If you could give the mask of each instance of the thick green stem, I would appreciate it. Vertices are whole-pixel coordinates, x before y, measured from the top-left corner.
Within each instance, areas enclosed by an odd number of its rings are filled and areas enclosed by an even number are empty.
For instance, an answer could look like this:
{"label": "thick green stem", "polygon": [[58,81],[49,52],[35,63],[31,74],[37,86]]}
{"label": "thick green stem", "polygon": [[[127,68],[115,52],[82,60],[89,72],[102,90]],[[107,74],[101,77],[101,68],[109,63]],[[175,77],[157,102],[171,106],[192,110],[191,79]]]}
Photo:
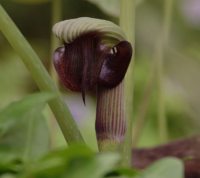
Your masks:
{"label": "thick green stem", "polygon": [[83,142],[82,136],[81,135],[77,127],[77,126],[64,102],[61,97],[57,88],[51,79],[49,75],[39,58],[25,38],[23,36],[14,23],[10,18],[1,5],[0,6],[0,30],[4,35],[7,39],[11,45],[21,58],[23,62],[31,74],[41,91],[47,91],[57,93],[57,97],[49,102],[49,104],[56,118],[61,129],[66,140],[69,144],[76,142]]}
{"label": "thick green stem", "polygon": [[164,5],[164,19],[163,24],[161,37],[156,45],[156,55],[157,67],[157,71],[158,91],[158,117],[159,133],[161,142],[165,142],[167,140],[168,136],[167,121],[165,111],[164,89],[163,76],[163,67],[165,48],[169,38],[171,24],[172,10],[173,4],[173,0],[165,0]]}
{"label": "thick green stem", "polygon": [[[122,155],[123,159],[122,161],[122,165],[126,166],[131,164],[131,157],[132,137],[132,128],[133,122],[132,124],[133,118],[133,99],[134,85],[133,80],[134,76],[133,72],[134,62],[134,58],[133,56],[127,72],[125,79],[125,99],[127,124],[127,129],[125,137],[125,141],[122,147]],[[131,42],[132,46],[134,46],[135,36],[135,0],[121,0],[120,21],[120,25],[123,30],[125,33],[129,42]],[[133,50],[134,52],[134,47]]]}

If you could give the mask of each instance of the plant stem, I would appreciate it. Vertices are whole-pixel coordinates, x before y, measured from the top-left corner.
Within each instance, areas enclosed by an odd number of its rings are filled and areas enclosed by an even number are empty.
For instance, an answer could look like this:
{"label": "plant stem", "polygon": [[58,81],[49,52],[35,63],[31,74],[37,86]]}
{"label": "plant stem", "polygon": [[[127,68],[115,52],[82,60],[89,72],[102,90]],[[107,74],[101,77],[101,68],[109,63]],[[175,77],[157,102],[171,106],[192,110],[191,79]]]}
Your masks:
{"label": "plant stem", "polygon": [[112,89],[108,89],[102,88],[98,89],[97,107],[96,116],[96,131],[97,135],[98,145],[100,151],[118,151],[119,147],[119,145],[123,142],[124,138],[125,131],[126,125],[125,115],[124,100],[124,82],[122,81],[118,86]]}
{"label": "plant stem", "polygon": [[[54,81],[54,82],[58,84],[58,78],[54,69],[54,67],[52,61],[52,57],[54,50],[58,47],[60,43],[58,39],[52,32],[51,34],[51,40],[50,47],[49,62],[48,66],[49,68],[49,72]],[[51,3],[51,26],[52,26],[56,23],[61,20],[62,16],[62,1],[60,0],[52,0]],[[55,138],[56,126],[54,117],[50,117],[50,121],[51,139],[51,147],[53,147],[55,143]]]}
{"label": "plant stem", "polygon": [[41,91],[46,91],[53,92],[57,94],[57,97],[49,102],[49,105],[53,112],[61,129],[64,136],[66,140],[69,144],[76,142],[84,142],[82,137],[72,116],[69,110],[62,99],[56,86],[53,82],[43,65],[39,58],[25,38],[23,36],[14,23],[8,15],[1,5],[0,6],[0,29],[7,39],[11,45],[15,50],[21,58],[23,62],[31,74]]}
{"label": "plant stem", "polygon": [[[126,166],[131,164],[131,155],[132,139],[133,111],[133,99],[134,85],[133,81],[134,75],[133,71],[134,63],[134,59],[133,56],[127,72],[125,79],[125,99],[127,123],[127,130],[125,135],[125,139],[124,143],[122,147],[122,165]],[[123,30],[125,33],[129,42],[131,42],[132,46],[134,46],[135,36],[135,0],[121,0],[120,8],[120,25]]]}
{"label": "plant stem", "polygon": [[[51,26],[52,26],[56,23],[60,21],[62,17],[62,1],[60,0],[52,0],[51,5],[52,5],[51,12],[51,17],[52,15],[51,22]],[[52,32],[51,35],[51,41],[50,52],[50,56],[51,58],[54,51],[59,45],[60,43],[58,39]],[[52,63],[50,59],[49,69],[50,73],[53,78],[57,80],[56,74]]]}
{"label": "plant stem", "polygon": [[163,74],[163,68],[164,56],[165,48],[169,38],[171,24],[172,10],[173,4],[173,0],[165,0],[164,5],[164,17],[161,37],[156,45],[156,54],[157,68],[157,72],[158,92],[158,117],[159,133],[161,142],[165,142],[167,140],[168,136],[167,121],[165,111],[164,91]]}
{"label": "plant stem", "polygon": [[[98,92],[96,119],[96,130],[99,148],[100,151],[106,151],[110,150],[115,151],[121,149],[122,155],[122,165],[127,165],[131,166],[131,150],[132,142],[131,144],[132,138],[132,125],[133,103],[133,69],[133,58],[129,68],[127,72],[127,92],[129,96],[124,97],[124,80],[116,87],[112,89],[100,89]],[[127,40],[133,44],[134,39],[134,12],[135,2],[132,0],[121,0],[121,5],[120,26],[124,31],[127,37]],[[125,98],[127,106],[125,111],[125,102],[124,104]],[[133,17],[133,20],[126,20],[131,18],[129,17]],[[126,112],[128,116],[126,120]]]}

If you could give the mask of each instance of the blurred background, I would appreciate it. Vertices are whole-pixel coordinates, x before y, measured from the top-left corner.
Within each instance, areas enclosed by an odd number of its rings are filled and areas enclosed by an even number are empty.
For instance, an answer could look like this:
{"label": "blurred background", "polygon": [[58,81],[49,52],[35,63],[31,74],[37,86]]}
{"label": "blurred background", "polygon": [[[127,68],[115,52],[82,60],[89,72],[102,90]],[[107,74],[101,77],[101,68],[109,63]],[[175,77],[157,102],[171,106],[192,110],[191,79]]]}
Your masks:
{"label": "blurred background", "polygon": [[[200,125],[200,39],[200,0],[174,0],[173,4],[169,39],[164,51],[162,77],[162,91],[164,98],[164,113],[167,119],[168,140],[191,136],[199,133]],[[160,144],[158,125],[159,99],[158,80],[157,59],[157,47],[162,29],[164,6],[162,0],[136,0],[136,16],[135,65],[134,70],[135,74],[131,81],[135,83],[134,98],[134,113],[133,118],[135,123],[139,124],[139,131],[137,134],[137,141],[136,145],[140,147],[147,147]],[[0,0],[0,3],[5,9],[38,54],[48,70],[52,57],[51,47],[52,5],[51,0]],[[26,68],[0,32],[0,108],[4,108],[10,103],[18,100],[27,95],[39,91]],[[120,5],[118,0],[62,0],[62,19],[67,19],[85,16],[106,19],[118,23]],[[84,136],[86,141],[91,148],[96,149],[96,141],[94,128],[95,116],[95,98],[87,95],[86,102],[86,106],[84,106],[80,94],[76,94],[69,91],[63,91],[63,95]],[[53,115],[47,107],[44,112],[49,127],[46,131],[50,134],[49,143],[55,147],[65,146],[65,142],[59,129],[52,119]]]}

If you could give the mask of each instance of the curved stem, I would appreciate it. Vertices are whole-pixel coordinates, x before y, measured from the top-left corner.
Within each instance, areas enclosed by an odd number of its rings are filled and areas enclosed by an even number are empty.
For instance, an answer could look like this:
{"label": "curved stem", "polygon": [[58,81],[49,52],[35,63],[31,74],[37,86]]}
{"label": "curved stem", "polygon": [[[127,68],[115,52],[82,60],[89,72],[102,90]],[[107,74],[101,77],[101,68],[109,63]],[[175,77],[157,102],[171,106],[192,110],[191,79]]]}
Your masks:
{"label": "curved stem", "polygon": [[1,5],[0,6],[0,30],[4,35],[7,39],[11,45],[21,58],[23,62],[31,74],[41,91],[46,91],[53,92],[57,94],[56,98],[49,101],[49,105],[51,109],[56,117],[58,123],[66,140],[69,144],[76,142],[84,142],[82,137],[72,116],[69,110],[62,99],[56,86],[53,82],[48,73],[44,67],[41,61],[30,45],[18,29]]}

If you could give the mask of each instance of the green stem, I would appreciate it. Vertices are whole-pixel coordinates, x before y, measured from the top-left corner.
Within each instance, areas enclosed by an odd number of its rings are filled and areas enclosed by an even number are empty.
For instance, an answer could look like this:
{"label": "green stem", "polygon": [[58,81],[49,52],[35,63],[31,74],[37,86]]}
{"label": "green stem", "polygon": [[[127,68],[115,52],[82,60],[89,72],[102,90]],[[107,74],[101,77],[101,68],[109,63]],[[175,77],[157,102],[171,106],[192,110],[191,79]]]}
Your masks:
{"label": "green stem", "polygon": [[164,89],[163,76],[163,70],[164,54],[166,45],[168,42],[170,31],[172,14],[173,0],[165,0],[164,5],[164,18],[161,37],[157,44],[156,45],[156,52],[157,70],[158,91],[158,117],[159,133],[161,142],[165,142],[167,140],[168,136],[167,121],[165,111]]}
{"label": "green stem", "polygon": [[[52,32],[51,34],[51,38],[49,60],[48,68],[49,66],[49,72],[54,81],[54,82],[58,84],[58,78],[54,69],[54,67],[52,61],[52,57],[54,50],[58,47],[60,43],[58,39]],[[52,0],[51,3],[51,26],[52,26],[56,23],[60,21],[62,17],[62,1],[60,0]],[[55,144],[56,136],[55,138],[56,126],[54,117],[50,117],[50,121],[51,139],[51,146],[52,148]]]}
{"label": "green stem", "polygon": [[83,141],[82,137],[73,118],[71,115],[69,110],[62,99],[57,88],[50,77],[39,58],[25,38],[23,36],[14,23],[10,18],[6,12],[0,4],[0,30],[5,36],[11,45],[15,50],[21,58],[23,62],[31,74],[41,91],[46,91],[53,92],[57,93],[57,97],[49,102],[49,105],[53,112],[61,129],[66,140],[69,144],[76,142],[83,142]]}
{"label": "green stem", "polygon": [[[134,59],[133,56],[128,70],[125,79],[125,93],[126,103],[125,101],[126,107],[127,127],[124,144],[123,143],[122,154],[123,159],[122,161],[122,165],[126,166],[127,165],[131,166],[131,157],[132,143],[132,139],[133,111],[133,94],[134,90],[133,75]],[[120,25],[127,37],[128,41],[132,43],[132,46],[134,46],[135,36],[135,0],[121,0],[120,11]],[[134,52],[134,47],[133,50]]]}
{"label": "green stem", "polygon": [[[51,22],[52,26],[56,23],[60,21],[62,17],[62,1],[60,0],[52,0],[52,17]],[[52,32],[51,41],[51,50],[52,52],[59,43],[58,37],[57,39],[53,33]]]}
{"label": "green stem", "polygon": [[[52,26],[56,23],[60,21],[62,17],[62,1],[60,0],[52,0],[51,17],[52,15],[51,22],[51,26]],[[59,45],[60,43],[58,39],[52,32],[51,35],[51,41],[50,52],[50,56],[51,58],[54,51]],[[49,69],[51,76],[57,80],[55,73],[55,69],[54,71],[53,66],[51,61],[50,59]]]}

